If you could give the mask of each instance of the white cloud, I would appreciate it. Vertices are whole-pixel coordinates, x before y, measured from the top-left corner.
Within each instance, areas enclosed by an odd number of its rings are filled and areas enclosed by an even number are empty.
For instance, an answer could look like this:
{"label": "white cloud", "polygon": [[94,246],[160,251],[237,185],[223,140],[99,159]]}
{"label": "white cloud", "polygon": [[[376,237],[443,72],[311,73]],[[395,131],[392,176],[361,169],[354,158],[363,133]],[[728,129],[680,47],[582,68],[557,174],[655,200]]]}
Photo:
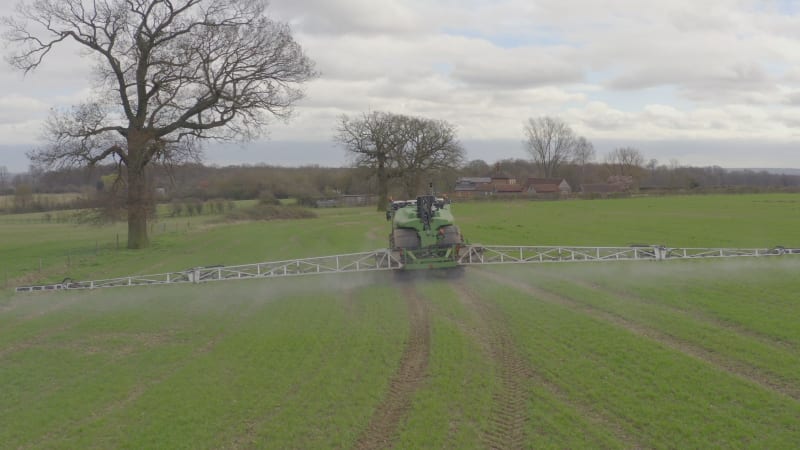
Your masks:
{"label": "white cloud", "polygon": [[[35,145],[40,134],[41,134],[43,122],[40,120],[20,120],[11,122],[0,123],[0,134],[3,138],[0,142],[4,145]],[[5,165],[1,161],[0,165]]]}
{"label": "white cloud", "polygon": [[406,2],[395,0],[374,1],[370,0],[272,0],[272,6],[280,19],[287,21],[297,29],[307,33],[327,35],[363,35],[408,34],[421,31],[417,13],[412,10]]}
{"label": "white cloud", "polygon": [[49,105],[45,101],[13,93],[0,96],[0,123],[14,123],[32,117],[40,116],[49,109]]}
{"label": "white cloud", "polygon": [[[272,138],[279,141],[330,140],[338,115],[384,110],[448,120],[457,125],[461,139],[503,139],[516,142],[522,139],[522,122],[528,117],[542,115],[560,116],[589,138],[613,140],[688,142],[697,138],[715,142],[783,142],[798,138],[800,84],[800,15],[788,13],[779,2],[752,0],[675,0],[671,2],[546,0],[270,0],[274,17],[287,21],[323,76],[306,86],[307,97],[297,105],[295,117],[289,123],[277,122],[269,126]],[[76,104],[88,97],[92,60],[76,57],[75,47],[54,52],[38,71],[24,78],[4,65],[0,72],[0,142],[32,142],[49,107]],[[800,166],[800,155],[782,164]],[[787,151],[773,156],[782,162]],[[9,13],[8,5],[3,4],[0,13]]]}

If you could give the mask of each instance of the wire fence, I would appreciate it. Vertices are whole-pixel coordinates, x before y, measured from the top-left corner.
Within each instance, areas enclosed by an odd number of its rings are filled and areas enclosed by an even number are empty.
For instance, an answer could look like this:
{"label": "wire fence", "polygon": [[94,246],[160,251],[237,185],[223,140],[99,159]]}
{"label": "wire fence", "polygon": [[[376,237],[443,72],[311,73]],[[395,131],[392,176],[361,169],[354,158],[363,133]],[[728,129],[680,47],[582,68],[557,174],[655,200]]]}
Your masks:
{"label": "wire fence", "polygon": [[[100,260],[113,254],[125,252],[127,248],[127,231],[108,232],[106,227],[98,227],[97,238],[81,239],[74,245],[57,251],[38,254],[34,251],[21,253],[11,250],[13,255],[0,255],[0,275],[3,288],[9,288],[22,283],[37,281],[55,282],[71,276],[77,270],[83,272],[92,270],[92,266],[98,264]],[[149,237],[152,239],[165,234],[178,234],[188,232],[199,227],[201,223],[197,221],[175,219],[175,220],[153,222],[149,223]],[[31,220],[29,221],[20,221],[20,224],[41,224],[42,222]],[[7,223],[0,220],[0,224]]]}
{"label": "wire fence", "polygon": [[[20,214],[4,214],[0,213],[0,225],[19,225],[62,224],[89,225],[93,224],[92,220],[86,218],[86,216],[72,212],[57,212],[34,213],[24,214],[22,218]],[[150,219],[154,223],[164,221],[200,219],[218,216],[223,216],[224,212],[219,212],[209,208],[203,211],[197,211],[190,214],[185,211],[179,214],[175,214],[169,211],[159,211],[155,216]],[[115,222],[124,222],[122,218]],[[114,222],[104,222],[105,225],[109,224]]]}

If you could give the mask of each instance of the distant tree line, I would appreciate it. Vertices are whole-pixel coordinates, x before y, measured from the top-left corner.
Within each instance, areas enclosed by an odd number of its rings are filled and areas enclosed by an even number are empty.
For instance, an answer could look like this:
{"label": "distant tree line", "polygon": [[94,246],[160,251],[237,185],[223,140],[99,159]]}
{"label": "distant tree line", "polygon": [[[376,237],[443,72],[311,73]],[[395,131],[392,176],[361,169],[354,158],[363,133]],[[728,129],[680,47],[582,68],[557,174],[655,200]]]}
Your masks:
{"label": "distant tree line", "polygon": [[[234,200],[259,199],[261,204],[274,205],[281,199],[294,198],[300,205],[315,206],[318,200],[333,199],[343,195],[373,195],[378,197],[378,209],[385,207],[387,198],[393,196],[409,198],[423,192],[430,181],[438,193],[451,191],[459,177],[487,177],[501,173],[523,182],[530,177],[564,177],[577,192],[586,183],[624,184],[626,190],[649,192],[736,192],[762,190],[800,191],[800,175],[779,174],[753,170],[727,170],[720,167],[689,167],[672,160],[664,164],[655,159],[646,160],[642,151],[633,147],[616,147],[597,162],[593,144],[556,117],[529,118],[522,126],[530,159],[505,159],[491,163],[481,160],[464,161],[465,152],[457,140],[455,127],[448,122],[384,112],[370,112],[355,117],[341,116],[334,137],[351,158],[351,167],[332,168],[316,166],[280,167],[267,165],[207,166],[200,163],[151,163],[145,199],[151,214],[157,203],[170,203],[170,215],[187,216],[230,210]],[[25,212],[64,209],[103,209],[100,220],[122,220],[126,215],[125,175],[117,164],[97,165],[90,167],[67,167],[45,171],[33,165],[27,173],[13,175],[0,166],[0,191],[14,199],[0,203],[0,210],[7,212]],[[40,195],[46,193],[79,193],[66,200]]]}
{"label": "distant tree line", "polygon": [[[628,166],[614,163],[600,162],[581,163],[571,162],[562,165],[556,176],[567,180],[575,191],[583,183],[606,183],[611,177],[623,175],[632,177],[634,184],[633,189],[645,192],[652,191],[694,191],[698,192],[751,191],[800,191],[800,175],[772,173],[764,170],[736,169],[725,169],[719,166],[701,167],[684,166],[675,161],[662,164],[652,158],[643,166]],[[539,173],[534,162],[523,159],[504,159],[491,164],[481,160],[473,160],[466,163],[459,172],[461,176],[478,177],[488,176],[499,172],[515,178],[520,182]]]}
{"label": "distant tree line", "polygon": [[[229,208],[229,201],[268,198],[280,199],[293,198],[312,206],[315,200],[336,198],[341,195],[376,194],[378,182],[374,173],[366,168],[332,168],[312,166],[290,168],[264,165],[214,167],[197,164],[187,164],[170,168],[158,167],[153,172],[151,187],[154,202],[169,203],[170,214],[178,216],[198,215]],[[604,162],[567,162],[560,166],[557,176],[565,178],[576,191],[581,183],[605,182],[613,175],[628,174],[634,177],[636,188],[643,192],[660,191],[693,191],[697,192],[751,190],[800,190],[800,176],[751,170],[732,170],[719,167],[686,167],[674,161],[662,164],[652,159],[641,165],[628,166]],[[93,169],[66,169],[55,171],[20,174],[11,177],[6,191],[7,199],[0,207],[5,212],[32,212],[65,209],[91,208],[109,202],[114,196],[107,176],[117,173],[113,166],[100,166]],[[504,159],[491,164],[482,160],[472,160],[449,170],[443,170],[431,175],[438,192],[451,191],[457,178],[463,176],[485,177],[500,171],[522,182],[527,178],[539,174],[537,163],[524,159]],[[399,197],[406,195],[406,187],[395,178],[389,182],[388,194]],[[65,192],[79,193],[73,199],[58,201],[44,194]],[[118,196],[119,208],[124,208],[123,196]]]}

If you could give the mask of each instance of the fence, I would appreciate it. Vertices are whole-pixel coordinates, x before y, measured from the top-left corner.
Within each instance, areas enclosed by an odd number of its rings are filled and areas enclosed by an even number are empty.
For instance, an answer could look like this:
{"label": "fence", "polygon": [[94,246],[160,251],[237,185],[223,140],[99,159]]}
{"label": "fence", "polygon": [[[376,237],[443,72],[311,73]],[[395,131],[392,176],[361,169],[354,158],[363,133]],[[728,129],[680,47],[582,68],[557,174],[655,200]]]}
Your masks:
{"label": "fence", "polygon": [[[12,242],[6,242],[3,250],[0,254],[0,275],[3,287],[9,287],[32,278],[39,279],[60,280],[68,276],[75,267],[92,263],[94,259],[113,253],[124,251],[127,245],[127,235],[125,231],[108,233],[103,231],[102,237],[92,239],[80,239],[81,243],[56,252],[50,252],[41,254],[19,249],[20,245]],[[185,233],[200,226],[197,221],[183,220],[177,220],[151,222],[149,226],[149,234],[150,238],[169,233]],[[42,223],[35,221],[25,221],[18,224],[25,225]],[[0,225],[9,223],[0,221]]]}

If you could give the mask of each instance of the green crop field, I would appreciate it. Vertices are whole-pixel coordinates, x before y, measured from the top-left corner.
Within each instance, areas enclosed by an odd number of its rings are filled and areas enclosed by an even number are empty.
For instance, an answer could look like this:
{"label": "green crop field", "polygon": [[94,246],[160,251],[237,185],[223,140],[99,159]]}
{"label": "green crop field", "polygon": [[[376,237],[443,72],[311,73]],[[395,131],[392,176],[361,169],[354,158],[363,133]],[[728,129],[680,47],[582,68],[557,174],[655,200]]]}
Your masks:
{"label": "green crop field", "polygon": [[[402,280],[387,272],[314,276],[187,285],[18,294],[7,288],[0,295],[0,448],[559,448],[795,448],[800,439],[800,256],[699,261],[579,263],[469,267],[459,279],[433,274]],[[153,248],[135,253],[110,245],[125,226],[89,228],[66,224],[1,223],[0,267],[8,284],[166,272],[201,265],[247,263],[384,248],[389,226],[379,212],[355,208],[320,210],[317,219],[229,224],[210,217],[160,220],[153,228]],[[478,202],[453,205],[457,222],[470,241],[491,244],[546,245],[626,245],[643,243],[712,247],[800,247],[800,195],[766,195],[642,198],[602,201],[534,202]]]}

